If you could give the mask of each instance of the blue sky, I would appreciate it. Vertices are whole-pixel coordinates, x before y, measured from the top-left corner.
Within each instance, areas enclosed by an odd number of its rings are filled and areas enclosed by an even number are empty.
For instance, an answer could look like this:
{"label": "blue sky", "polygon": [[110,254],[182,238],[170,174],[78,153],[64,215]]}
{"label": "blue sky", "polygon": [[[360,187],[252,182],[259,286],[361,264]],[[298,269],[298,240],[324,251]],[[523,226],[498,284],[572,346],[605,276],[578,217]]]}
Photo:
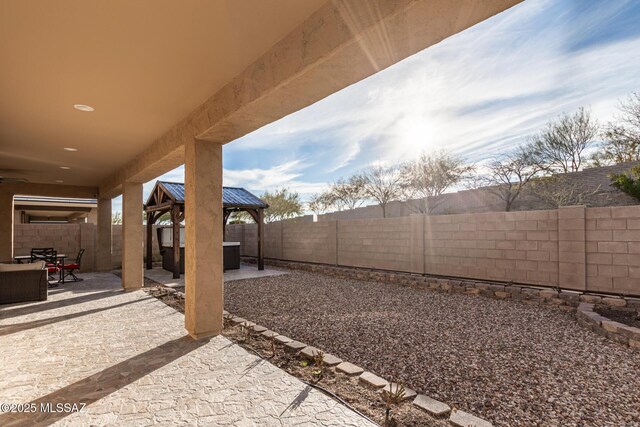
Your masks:
{"label": "blue sky", "polygon": [[[350,175],[376,162],[392,163],[411,159],[421,152],[447,149],[473,162],[480,162],[516,146],[559,114],[587,106],[601,123],[612,119],[619,101],[633,91],[640,91],[640,0],[528,0],[512,8],[308,107],[230,143],[224,146],[224,185],[244,187],[257,194],[280,187],[287,187],[300,193],[303,199],[326,188],[331,181]],[[160,179],[183,182],[185,170],[181,167],[164,175]],[[155,180],[145,185],[145,198],[154,184]],[[120,210],[121,200],[114,199],[114,211]]]}

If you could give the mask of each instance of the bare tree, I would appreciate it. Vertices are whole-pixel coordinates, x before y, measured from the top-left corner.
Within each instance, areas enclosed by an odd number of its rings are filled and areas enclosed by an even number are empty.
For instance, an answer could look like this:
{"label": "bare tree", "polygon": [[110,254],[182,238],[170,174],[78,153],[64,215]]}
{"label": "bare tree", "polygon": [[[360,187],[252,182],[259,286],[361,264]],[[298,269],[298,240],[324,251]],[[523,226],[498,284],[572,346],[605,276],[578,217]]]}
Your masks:
{"label": "bare tree", "polygon": [[609,122],[605,128],[602,136],[604,140],[599,149],[592,157],[593,166],[600,166],[632,161],[640,161],[640,92],[630,94],[626,101],[622,101],[619,106],[620,113],[613,122]]}
{"label": "bare tree", "polygon": [[535,156],[531,151],[530,147],[519,147],[516,151],[515,151],[492,161],[488,166],[489,170],[488,174],[480,179],[483,185],[487,186],[487,190],[502,200],[505,204],[505,211],[511,211],[514,201],[520,196],[524,187],[528,185],[531,180],[540,173],[541,169],[539,165],[535,160]]}
{"label": "bare tree", "polygon": [[348,209],[354,209],[362,204],[366,198],[365,189],[365,180],[362,175],[355,174],[346,180],[342,179],[338,180],[331,188],[330,193],[333,199],[333,203]]}
{"label": "bare tree", "polygon": [[328,211],[334,204],[333,199],[333,195],[328,191],[320,193],[316,193],[312,195],[307,203],[309,209],[313,212],[318,215],[322,214]]}
{"label": "bare tree", "polygon": [[549,172],[556,172],[565,173],[578,171],[582,167],[584,151],[595,143],[595,139],[599,132],[599,126],[596,120],[591,118],[590,111],[581,108],[572,115],[564,113],[556,121],[548,123],[546,128],[531,140],[534,158],[540,167]]}
{"label": "bare tree", "polygon": [[529,186],[530,192],[549,207],[554,209],[561,206],[582,205],[592,205],[596,200],[597,196],[600,191],[600,185],[595,189],[585,189],[578,180],[570,179],[565,175],[556,175],[545,177],[537,178],[531,181]]}
{"label": "bare tree", "polygon": [[393,165],[391,166],[374,166],[364,172],[361,176],[364,183],[364,189],[365,195],[378,202],[382,208],[385,219],[387,214],[386,208],[389,202],[396,200],[401,200],[405,197],[406,184],[403,178],[402,169],[402,165]]}
{"label": "bare tree", "polygon": [[445,191],[468,177],[470,173],[474,171],[474,167],[466,163],[463,159],[445,151],[441,151],[433,154],[422,153],[418,159],[405,165],[403,169],[403,173],[407,183],[409,194],[415,200],[408,200],[407,205],[412,211],[424,214],[429,214],[443,202],[438,196],[442,195]]}

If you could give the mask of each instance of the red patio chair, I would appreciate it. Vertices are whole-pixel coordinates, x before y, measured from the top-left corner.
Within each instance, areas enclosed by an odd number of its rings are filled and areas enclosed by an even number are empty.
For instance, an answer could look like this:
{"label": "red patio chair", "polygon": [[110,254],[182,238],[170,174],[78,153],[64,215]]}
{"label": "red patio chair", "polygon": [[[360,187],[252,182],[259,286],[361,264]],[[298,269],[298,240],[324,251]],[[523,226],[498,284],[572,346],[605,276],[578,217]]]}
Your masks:
{"label": "red patio chair", "polygon": [[75,271],[80,269],[82,256],[85,251],[84,249],[80,249],[75,261],[69,264],[65,264],[63,267],[64,271],[63,272],[63,279],[66,279],[66,277],[71,276],[73,277],[73,281],[79,281],[84,280],[77,277],[74,273]]}
{"label": "red patio chair", "polygon": [[[57,252],[52,248],[32,248],[31,253],[31,262],[44,261],[48,274],[48,278],[50,282],[56,280],[53,275],[60,272],[60,268],[58,262],[57,256]],[[51,287],[56,287],[58,283],[53,283],[55,284],[50,284]]]}

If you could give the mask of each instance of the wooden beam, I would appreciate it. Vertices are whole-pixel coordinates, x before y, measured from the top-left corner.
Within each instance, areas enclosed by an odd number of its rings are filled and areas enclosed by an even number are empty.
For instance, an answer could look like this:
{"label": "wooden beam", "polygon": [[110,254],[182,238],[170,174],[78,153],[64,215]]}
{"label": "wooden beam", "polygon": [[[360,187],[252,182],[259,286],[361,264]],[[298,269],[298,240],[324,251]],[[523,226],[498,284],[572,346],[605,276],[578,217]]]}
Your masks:
{"label": "wooden beam", "polygon": [[172,226],[173,244],[173,278],[175,279],[180,278],[180,264],[181,260],[180,253],[180,223],[179,219],[180,213],[180,208],[178,204],[174,204],[171,211]]}
{"label": "wooden beam", "polygon": [[147,212],[157,211],[161,211],[163,210],[167,211],[171,210],[171,209],[174,204],[173,202],[165,202],[160,204],[149,206],[145,206],[144,210]]}
{"label": "wooden beam", "polygon": [[257,209],[258,223],[258,270],[264,270],[264,214],[263,209]]}
{"label": "wooden beam", "polygon": [[152,248],[153,240],[153,225],[156,219],[156,214],[153,212],[147,212],[146,215],[147,215],[146,246],[146,269],[150,271],[153,267],[153,246]]}
{"label": "wooden beam", "polygon": [[231,211],[227,209],[223,209],[224,214],[223,215],[223,243],[226,239],[226,226],[229,218],[231,214]]}

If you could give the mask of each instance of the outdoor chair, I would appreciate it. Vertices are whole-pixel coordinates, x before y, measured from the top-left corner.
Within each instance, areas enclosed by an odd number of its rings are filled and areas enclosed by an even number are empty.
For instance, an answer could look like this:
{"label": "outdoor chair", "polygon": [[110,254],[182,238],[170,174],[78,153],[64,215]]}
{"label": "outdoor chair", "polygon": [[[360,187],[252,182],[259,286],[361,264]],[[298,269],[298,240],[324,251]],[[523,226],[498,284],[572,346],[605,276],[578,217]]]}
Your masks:
{"label": "outdoor chair", "polygon": [[67,264],[63,266],[64,271],[63,272],[63,279],[69,276],[73,277],[73,281],[82,281],[83,279],[77,277],[74,273],[75,271],[80,269],[81,265],[81,260],[83,255],[85,251],[84,249],[80,249],[74,262]]}
{"label": "outdoor chair", "polygon": [[32,248],[31,251],[31,262],[37,261],[39,260],[43,260],[43,258],[55,250],[54,249],[53,247],[47,247],[45,248]]}
{"label": "outdoor chair", "polygon": [[[54,274],[55,274],[61,271],[58,265],[57,252],[52,248],[32,248],[31,253],[31,263],[39,261],[44,261],[48,275],[49,280],[51,281],[55,280]],[[54,287],[58,285],[56,284],[51,286]]]}

